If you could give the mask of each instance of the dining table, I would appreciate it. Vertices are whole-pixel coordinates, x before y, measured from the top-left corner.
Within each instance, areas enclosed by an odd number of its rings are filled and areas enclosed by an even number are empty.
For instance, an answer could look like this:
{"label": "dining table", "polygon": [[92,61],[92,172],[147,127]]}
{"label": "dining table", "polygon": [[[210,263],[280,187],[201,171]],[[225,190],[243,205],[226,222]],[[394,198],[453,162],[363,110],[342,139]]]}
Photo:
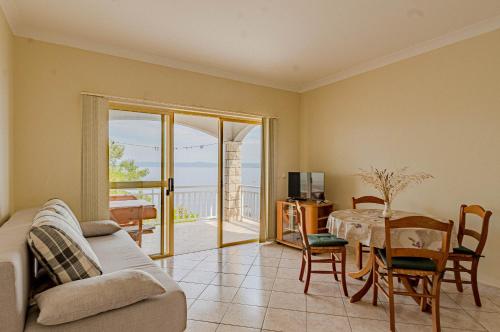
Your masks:
{"label": "dining table", "polygon": [[[328,217],[327,228],[330,233],[346,240],[350,243],[360,243],[371,248],[368,260],[365,265],[361,270],[348,273],[349,276],[356,279],[361,279],[366,276],[368,276],[362,288],[349,299],[351,303],[359,301],[365,296],[372,286],[374,272],[372,268],[376,250],[378,248],[385,248],[385,219],[382,215],[382,210],[378,209],[346,209],[332,212]],[[420,228],[406,228],[404,229],[394,229],[391,233],[391,243],[392,247],[408,248],[423,248],[433,250],[440,250],[442,243],[442,232],[438,231]],[[423,215],[417,213],[402,211],[393,211],[391,220],[412,216]],[[454,227],[450,241],[450,249],[458,246],[458,242],[456,229]],[[415,289],[410,279],[402,279],[403,286],[410,291]],[[434,219],[446,222],[447,220],[431,217]]]}

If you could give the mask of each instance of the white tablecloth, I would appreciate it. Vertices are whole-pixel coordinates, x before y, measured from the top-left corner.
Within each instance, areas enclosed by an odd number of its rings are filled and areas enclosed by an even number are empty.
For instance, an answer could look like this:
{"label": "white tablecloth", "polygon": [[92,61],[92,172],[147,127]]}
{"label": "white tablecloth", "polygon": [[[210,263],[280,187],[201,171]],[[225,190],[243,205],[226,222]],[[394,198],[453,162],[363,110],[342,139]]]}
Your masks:
{"label": "white tablecloth", "polygon": [[[382,210],[376,209],[348,209],[335,211],[330,214],[327,224],[330,233],[347,240],[352,244],[358,241],[365,245],[380,248],[385,248],[385,228],[384,219],[382,216]],[[442,232],[438,231],[416,228],[418,229],[394,229],[391,233],[392,247],[409,248],[425,248],[433,250],[440,250],[442,242]],[[403,217],[419,215],[415,213],[400,211],[393,211],[393,215],[391,219],[398,219]],[[450,250],[458,245],[457,233],[454,226],[450,246]]]}

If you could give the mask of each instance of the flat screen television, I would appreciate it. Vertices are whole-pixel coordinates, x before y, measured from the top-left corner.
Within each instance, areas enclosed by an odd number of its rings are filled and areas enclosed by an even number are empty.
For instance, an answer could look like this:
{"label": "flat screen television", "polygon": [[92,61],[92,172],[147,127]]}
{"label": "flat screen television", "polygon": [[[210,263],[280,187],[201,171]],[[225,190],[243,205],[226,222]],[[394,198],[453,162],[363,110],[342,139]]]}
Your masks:
{"label": "flat screen television", "polygon": [[324,172],[288,172],[288,194],[289,198],[293,199],[302,200],[325,200],[324,189]]}

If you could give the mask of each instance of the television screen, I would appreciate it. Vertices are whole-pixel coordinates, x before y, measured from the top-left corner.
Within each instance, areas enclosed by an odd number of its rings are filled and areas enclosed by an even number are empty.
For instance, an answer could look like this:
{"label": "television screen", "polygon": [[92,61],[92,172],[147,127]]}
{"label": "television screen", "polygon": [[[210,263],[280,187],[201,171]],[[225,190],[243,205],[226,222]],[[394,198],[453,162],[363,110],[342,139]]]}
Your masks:
{"label": "television screen", "polygon": [[289,172],[288,177],[288,196],[293,199],[303,199],[324,200],[324,173],[320,172]]}

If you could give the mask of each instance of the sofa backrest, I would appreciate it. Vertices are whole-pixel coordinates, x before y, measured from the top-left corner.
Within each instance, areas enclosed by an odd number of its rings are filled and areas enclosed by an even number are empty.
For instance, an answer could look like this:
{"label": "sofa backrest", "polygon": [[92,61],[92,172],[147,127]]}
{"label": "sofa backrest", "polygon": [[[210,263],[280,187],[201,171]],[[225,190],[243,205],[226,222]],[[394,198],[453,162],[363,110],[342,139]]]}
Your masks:
{"label": "sofa backrest", "polygon": [[29,249],[27,245],[26,236],[29,231],[34,216],[39,209],[25,209],[17,212],[6,222],[0,228],[0,324],[2,332],[18,332],[23,331],[29,299],[32,275],[33,259]]}

